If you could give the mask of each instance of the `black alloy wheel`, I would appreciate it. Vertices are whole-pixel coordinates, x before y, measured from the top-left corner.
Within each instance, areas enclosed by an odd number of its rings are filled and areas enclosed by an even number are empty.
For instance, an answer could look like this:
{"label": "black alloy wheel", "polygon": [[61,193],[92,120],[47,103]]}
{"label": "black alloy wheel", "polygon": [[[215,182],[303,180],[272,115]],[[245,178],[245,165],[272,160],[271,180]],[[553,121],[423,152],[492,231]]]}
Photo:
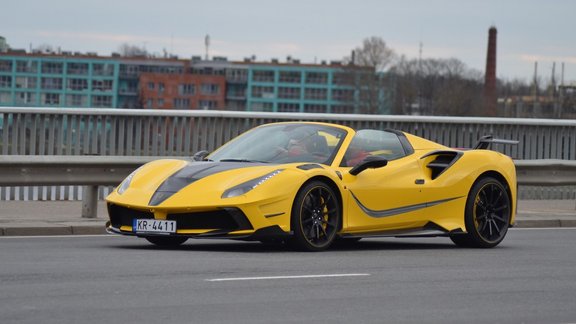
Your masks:
{"label": "black alloy wheel", "polygon": [[327,249],[333,242],[339,227],[341,216],[341,211],[340,204],[337,197],[332,188],[323,182],[319,181],[313,181],[304,185],[298,193],[295,200],[292,210],[291,226],[294,233],[292,243],[297,249],[307,251],[321,251]]}
{"label": "black alloy wheel", "polygon": [[490,177],[480,179],[472,188],[467,199],[465,214],[465,219],[467,234],[455,235],[451,236],[452,241],[458,245],[469,247],[489,248],[494,247],[500,243],[504,238],[509,227],[511,214],[511,200],[507,191],[503,184],[499,181]]}

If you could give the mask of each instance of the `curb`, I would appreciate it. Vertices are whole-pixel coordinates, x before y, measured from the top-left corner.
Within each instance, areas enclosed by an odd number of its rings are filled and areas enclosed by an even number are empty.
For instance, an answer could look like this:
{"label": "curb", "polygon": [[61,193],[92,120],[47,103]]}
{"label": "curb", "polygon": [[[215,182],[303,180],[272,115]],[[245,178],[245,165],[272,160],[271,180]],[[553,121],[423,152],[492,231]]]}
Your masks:
{"label": "curb", "polygon": [[524,220],[516,220],[514,228],[545,228],[545,227],[549,228],[572,227],[576,227],[576,219],[526,219]]}
{"label": "curb", "polygon": [[51,236],[74,235],[98,235],[107,233],[105,229],[104,225],[91,225],[86,225],[82,226],[38,226],[8,227],[0,228],[0,236]]}

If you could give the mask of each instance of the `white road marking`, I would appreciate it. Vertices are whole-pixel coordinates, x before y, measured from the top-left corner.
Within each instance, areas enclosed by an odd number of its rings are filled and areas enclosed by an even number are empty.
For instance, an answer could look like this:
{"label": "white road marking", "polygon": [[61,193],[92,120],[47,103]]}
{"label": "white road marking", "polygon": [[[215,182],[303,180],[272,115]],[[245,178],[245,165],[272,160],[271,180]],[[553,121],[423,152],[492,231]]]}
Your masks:
{"label": "white road marking", "polygon": [[257,277],[247,277],[229,278],[225,278],[205,279],[205,281],[213,282],[230,281],[236,281],[259,280],[268,280],[291,279],[298,279],[321,278],[346,277],[366,276],[370,276],[370,274],[364,273],[351,273],[347,274],[332,274],[310,275],[284,276],[279,276]]}

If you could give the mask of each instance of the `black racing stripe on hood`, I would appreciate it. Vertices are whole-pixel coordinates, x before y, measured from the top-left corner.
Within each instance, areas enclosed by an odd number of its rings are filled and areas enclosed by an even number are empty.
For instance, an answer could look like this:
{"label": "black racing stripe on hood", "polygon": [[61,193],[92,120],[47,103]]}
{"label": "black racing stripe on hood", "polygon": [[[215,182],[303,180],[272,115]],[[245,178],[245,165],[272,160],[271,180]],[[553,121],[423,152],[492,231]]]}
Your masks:
{"label": "black racing stripe on hood", "polygon": [[152,206],[156,206],[180,190],[194,182],[214,174],[230,170],[257,166],[266,165],[262,163],[229,162],[192,162],[169,177],[160,185],[150,200],[149,205]]}

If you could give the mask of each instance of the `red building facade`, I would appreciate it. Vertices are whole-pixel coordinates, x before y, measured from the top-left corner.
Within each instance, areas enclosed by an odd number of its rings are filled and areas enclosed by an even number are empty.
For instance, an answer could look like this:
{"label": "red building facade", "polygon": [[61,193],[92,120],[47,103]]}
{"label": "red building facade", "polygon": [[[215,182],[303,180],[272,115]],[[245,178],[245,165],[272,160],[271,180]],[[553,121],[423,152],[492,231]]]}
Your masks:
{"label": "red building facade", "polygon": [[226,78],[222,75],[174,74],[152,73],[141,73],[139,79],[139,93],[143,108],[148,109],[208,109],[212,110],[216,109],[225,110]]}

